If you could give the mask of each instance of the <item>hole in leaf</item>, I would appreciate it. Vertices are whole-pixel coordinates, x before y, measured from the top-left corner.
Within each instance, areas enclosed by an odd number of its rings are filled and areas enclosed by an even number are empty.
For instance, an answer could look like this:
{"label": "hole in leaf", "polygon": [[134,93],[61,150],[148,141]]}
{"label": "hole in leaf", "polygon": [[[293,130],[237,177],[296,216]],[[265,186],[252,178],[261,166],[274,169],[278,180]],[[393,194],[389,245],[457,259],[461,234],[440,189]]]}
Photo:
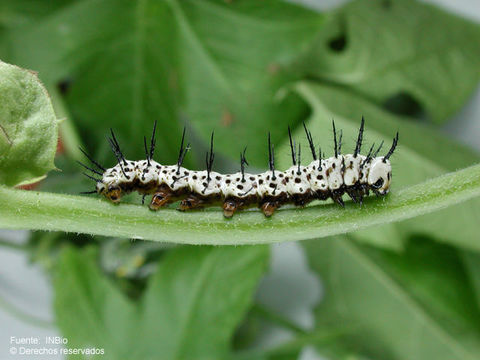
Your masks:
{"label": "hole in leaf", "polygon": [[57,83],[57,87],[61,95],[66,95],[70,89],[73,82],[74,81],[70,78],[66,78],[61,80]]}
{"label": "hole in leaf", "polygon": [[329,48],[335,52],[339,53],[345,50],[345,48],[347,43],[346,34],[343,33],[338,36],[330,40],[328,44]]}
{"label": "hole in leaf", "polygon": [[347,37],[347,29],[345,19],[341,18],[339,19],[338,28],[338,33],[332,38],[328,41],[328,47],[333,51],[337,53],[343,52],[346,48],[348,40]]}
{"label": "hole in leaf", "polygon": [[417,118],[425,118],[426,115],[424,110],[420,103],[411,95],[405,92],[400,92],[386,99],[383,104],[383,107],[387,110],[395,114],[404,115]]}

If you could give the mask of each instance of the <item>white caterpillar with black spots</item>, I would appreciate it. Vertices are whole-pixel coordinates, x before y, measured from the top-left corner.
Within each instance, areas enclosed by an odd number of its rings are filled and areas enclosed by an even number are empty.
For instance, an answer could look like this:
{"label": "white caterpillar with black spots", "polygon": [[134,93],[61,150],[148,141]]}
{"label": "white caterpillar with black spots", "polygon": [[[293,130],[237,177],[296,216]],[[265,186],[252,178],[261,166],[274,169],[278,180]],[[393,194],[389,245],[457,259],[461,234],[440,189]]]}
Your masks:
{"label": "white caterpillar with black spots", "polygon": [[155,123],[149,150],[144,137],[146,160],[134,161],[125,159],[113,132],[109,142],[118,161],[116,166],[106,169],[84,153],[98,170],[80,164],[100,178],[85,174],[96,182],[96,189],[85,193],[99,193],[117,204],[123,195],[135,191],[145,196],[153,195],[149,206],[153,211],[181,199],[179,210],[189,210],[217,204],[223,206],[224,217],[232,217],[237,210],[257,205],[268,218],[275,210],[284,204],[291,203],[297,206],[304,206],[315,199],[324,200],[331,198],[337,203],[344,206],[342,196],[346,193],[356,202],[361,203],[364,196],[368,196],[371,191],[380,196],[386,195],[389,191],[392,179],[392,171],[389,159],[397,146],[398,132],[394,138],[392,146],[385,156],[377,156],[383,142],[375,152],[373,144],[366,156],[360,154],[364,128],[364,119],[362,119],[354,154],[341,155],[341,132],[338,141],[333,121],[335,155],[329,158],[323,158],[320,148],[317,155],[311,134],[304,124],[305,131],[313,158],[312,162],[305,166],[300,164],[300,146],[297,151],[289,130],[293,166],[285,171],[280,171],[274,168],[274,152],[268,135],[269,163],[270,169],[264,173],[252,174],[245,172],[245,150],[240,156],[241,171],[233,174],[222,174],[212,171],[214,158],[212,133],[210,150],[206,155],[207,170],[193,171],[182,167],[183,160],[190,147],[184,146],[185,128],[183,133],[177,165],[163,165],[153,160],[155,141]]}

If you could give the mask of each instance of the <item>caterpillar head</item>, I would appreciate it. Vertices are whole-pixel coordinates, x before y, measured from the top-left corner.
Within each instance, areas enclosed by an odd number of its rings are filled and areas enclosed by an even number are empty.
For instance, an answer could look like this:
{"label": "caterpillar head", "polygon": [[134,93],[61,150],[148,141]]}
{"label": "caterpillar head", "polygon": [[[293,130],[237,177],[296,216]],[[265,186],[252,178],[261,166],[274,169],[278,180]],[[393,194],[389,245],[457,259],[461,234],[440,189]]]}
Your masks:
{"label": "caterpillar head", "polygon": [[[368,175],[368,187],[378,195],[385,195],[389,192],[392,176],[392,172],[391,165],[389,159],[393,153],[397,146],[398,142],[399,134],[397,132],[393,140],[392,145],[390,149],[386,155],[382,157],[374,157],[371,163]],[[377,150],[374,156],[376,156]]]}
{"label": "caterpillar head", "polygon": [[371,163],[369,172],[368,177],[368,184],[371,190],[375,192],[378,195],[385,195],[389,192],[391,181],[392,175],[391,177],[392,172],[391,165],[389,160],[382,157],[376,157]]}

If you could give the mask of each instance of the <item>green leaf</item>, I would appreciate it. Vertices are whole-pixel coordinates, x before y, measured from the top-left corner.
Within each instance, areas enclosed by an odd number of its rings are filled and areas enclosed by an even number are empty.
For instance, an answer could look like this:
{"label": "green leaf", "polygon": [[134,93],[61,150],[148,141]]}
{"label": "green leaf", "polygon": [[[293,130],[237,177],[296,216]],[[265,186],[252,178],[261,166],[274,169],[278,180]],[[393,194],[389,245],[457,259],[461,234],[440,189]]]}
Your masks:
{"label": "green leaf", "polygon": [[143,303],[141,348],[145,349],[142,358],[156,358],[160,353],[163,359],[220,359],[225,357],[228,353],[230,339],[251,304],[256,287],[266,268],[268,257],[268,247],[184,247],[168,253],[160,265],[158,272],[152,279]]}
{"label": "green leaf", "polygon": [[[63,251],[54,274],[54,307],[57,323],[64,337],[68,339],[68,348],[104,348],[105,355],[95,357],[106,359],[122,359],[131,358],[135,352],[135,347],[131,346],[132,337],[136,334],[139,311],[134,303],[125,298],[109,280],[101,274],[96,263],[96,253],[92,248],[81,251],[67,246]],[[71,356],[75,359],[83,359],[88,357],[80,356]]]}
{"label": "green leaf", "polygon": [[0,61],[0,184],[11,186],[33,182],[45,176],[47,172],[55,168],[54,163],[57,141],[58,124],[48,95],[35,73]]}
{"label": "green leaf", "polygon": [[[223,247],[183,247],[169,251],[159,266],[156,274],[151,278],[145,294],[139,302],[130,302],[119,291],[99,270],[95,262],[96,254],[92,249],[78,250],[68,247],[63,251],[55,277],[55,311],[58,323],[63,335],[69,339],[69,348],[105,348],[105,354],[93,358],[102,359],[221,359],[229,353],[229,342],[235,329],[251,303],[254,291],[266,267],[268,256],[268,247]],[[85,358],[80,356],[72,358]]]}
{"label": "green leaf", "polygon": [[480,258],[479,254],[469,251],[462,251],[462,257],[463,261],[467,274],[469,275],[470,283],[474,291],[475,298],[480,309]]}
{"label": "green leaf", "polygon": [[2,1],[0,5],[0,27],[11,28],[35,21],[49,15],[54,12],[59,10],[64,6],[68,5],[75,0],[55,0],[47,1],[25,0],[17,0],[15,1]]}
{"label": "green leaf", "polygon": [[419,237],[413,238],[402,255],[357,244],[344,237],[340,237],[305,243],[310,264],[322,277],[325,287],[325,298],[317,310],[318,328],[350,324],[358,327],[357,334],[347,341],[356,345],[358,350],[375,358],[398,359],[477,359],[480,348],[480,314],[459,255],[454,248]]}
{"label": "green leaf", "polygon": [[43,18],[49,15],[74,1],[75,0],[54,0],[48,1],[26,0],[16,0],[14,1],[1,1],[0,6],[0,58],[5,59],[10,51],[10,45],[7,40],[7,35],[8,31],[19,26],[23,26]]}
{"label": "green leaf", "polygon": [[[105,135],[110,127],[114,128],[128,156],[143,156],[142,136],[150,132],[155,119],[159,120],[159,132],[163,135],[157,143],[159,158],[163,162],[176,161],[183,123],[188,122],[190,139],[208,140],[211,131],[215,130],[217,146],[236,159],[240,150],[248,145],[251,162],[259,164],[265,154],[265,136],[268,129],[277,138],[286,131],[286,124],[298,122],[307,109],[305,105],[294,93],[280,102],[275,99],[276,90],[292,78],[288,66],[300,51],[305,51],[323,22],[321,15],[287,3],[272,0],[259,2],[255,0],[227,3],[223,1],[176,1],[85,0],[76,3],[44,21],[29,27],[22,27],[10,32],[11,60],[39,70],[49,84],[67,79],[70,85],[66,98],[66,103],[91,144],[104,158],[107,148]],[[232,144],[232,138],[248,139],[249,144]],[[186,160],[192,163],[190,155]]]}
{"label": "green leaf", "polygon": [[[332,327],[329,329],[315,330],[308,333],[301,333],[291,340],[271,348],[263,349],[254,348],[250,350],[243,351],[235,353],[231,360],[288,360],[298,358],[303,349],[308,346],[325,346],[325,344],[330,344],[337,341],[345,336],[351,329],[341,329],[337,327]],[[348,360],[360,360],[360,358],[349,357]]]}
{"label": "green leaf", "polygon": [[316,44],[302,62],[306,74],[319,79],[343,85],[380,103],[402,94],[410,95],[422,105],[435,122],[444,122],[463,105],[477,85],[480,77],[480,26],[448,13],[434,6],[413,0],[391,1],[377,0],[373,1],[354,1],[332,14],[325,31],[320,34]]}
{"label": "green leaf", "polygon": [[[321,145],[327,156],[331,156],[330,150],[333,143],[330,119],[334,118],[338,129],[343,129],[343,153],[353,152],[362,114],[366,120],[363,152],[366,153],[371,144],[385,141],[385,149],[390,146],[394,134],[398,131],[400,135],[399,146],[392,158],[393,175],[392,186],[392,194],[402,189],[448,172],[480,162],[479,155],[450,140],[430,127],[413,123],[410,118],[396,116],[363,99],[343,89],[306,82],[300,82],[293,87],[309,104],[312,110],[312,114],[306,123],[311,131],[316,144]],[[413,232],[428,232],[440,240],[479,250],[477,239],[476,213],[480,210],[480,200],[474,199],[467,203],[400,223],[382,227],[381,231],[373,230],[362,231],[357,236],[371,243],[394,248],[401,248],[404,237]],[[289,145],[287,141],[277,150],[279,168],[285,168],[291,165]],[[303,128],[299,127],[293,133],[294,137],[301,140],[306,144]],[[303,152],[310,152],[306,148]]]}
{"label": "green leaf", "polygon": [[[287,209],[278,211],[272,218],[267,219],[258,211],[246,211],[229,220],[223,218],[223,212],[216,210],[185,213],[170,209],[163,209],[154,214],[144,206],[125,204],[115,205],[101,199],[89,199],[84,197],[38,192],[17,190],[0,187],[0,227],[10,229],[23,228],[41,230],[56,230],[180,243],[199,244],[252,244],[309,239],[353,231],[365,227],[414,217],[452,205],[480,195],[480,164],[453,173],[447,174],[414,186],[394,192],[384,199],[366,198],[362,207],[349,202],[343,209],[333,204],[312,206],[302,209]],[[475,248],[475,242],[470,245]],[[9,204],[16,204],[14,208]]]}

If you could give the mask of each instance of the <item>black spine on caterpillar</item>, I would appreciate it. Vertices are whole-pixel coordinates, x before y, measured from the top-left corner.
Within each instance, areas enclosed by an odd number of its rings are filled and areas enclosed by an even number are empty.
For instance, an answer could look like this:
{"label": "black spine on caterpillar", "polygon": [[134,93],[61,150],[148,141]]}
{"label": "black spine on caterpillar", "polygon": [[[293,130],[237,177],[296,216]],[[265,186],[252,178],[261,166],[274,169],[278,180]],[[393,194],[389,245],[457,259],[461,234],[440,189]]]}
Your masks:
{"label": "black spine on caterpillar", "polygon": [[210,152],[207,151],[206,154],[206,158],[207,178],[207,183],[209,183],[211,179],[211,177],[210,177],[213,165],[215,154],[214,156],[213,147],[214,140],[213,142],[214,136],[214,132],[212,131],[211,137],[210,148]]}
{"label": "black spine on caterpillar", "polygon": [[[185,138],[186,128],[184,127],[181,141],[179,153],[177,163],[177,169],[176,174],[179,175],[180,173],[180,169],[184,161],[184,159],[187,153],[190,149],[190,144],[189,142],[185,148],[184,146],[184,142]],[[212,147],[213,145],[213,132],[212,134]],[[212,160],[212,165],[213,163],[213,158]]]}
{"label": "black spine on caterpillar", "polygon": [[345,192],[356,202],[360,203],[371,191],[380,196],[389,193],[392,177],[390,159],[398,145],[398,132],[395,136],[388,152],[383,156],[378,156],[384,142],[375,149],[374,143],[366,155],[361,155],[365,121],[362,116],[354,153],[342,155],[342,131],[337,132],[335,123],[332,119],[334,147],[334,156],[326,159],[319,145],[317,153],[313,138],[305,123],[303,125],[313,161],[305,166],[301,164],[301,146],[296,144],[288,127],[292,162],[292,166],[284,171],[275,170],[275,155],[270,133],[268,133],[268,159],[269,171],[258,174],[250,174],[245,171],[247,163],[245,156],[246,147],[240,155],[240,172],[233,174],[221,174],[213,171],[213,164],[215,156],[213,149],[214,132],[210,137],[210,146],[205,158],[206,170],[194,171],[183,168],[182,164],[191,144],[185,145],[185,129],[183,129],[177,164],[168,166],[159,164],[153,160],[156,122],[154,126],[149,150],[144,136],[144,145],[147,159],[139,161],[127,161],[121,150],[115,134],[111,131],[110,145],[118,163],[112,168],[107,169],[95,161],[83,149],[82,151],[96,169],[80,164],[93,174],[84,174],[96,183],[96,192],[103,195],[114,202],[118,202],[123,194],[134,190],[144,195],[153,194],[150,208],[155,210],[175,201],[182,200],[180,209],[187,210],[208,206],[222,201],[225,216],[230,217],[236,210],[252,206],[259,206],[268,217],[279,207],[287,203],[302,206],[313,200],[331,198],[340,205],[344,205],[342,197]]}
{"label": "black spine on caterpillar", "polygon": [[243,151],[243,152],[240,153],[240,162],[242,178],[241,179],[242,183],[245,182],[245,165],[249,165],[246,159],[245,155],[247,148],[245,147]]}

